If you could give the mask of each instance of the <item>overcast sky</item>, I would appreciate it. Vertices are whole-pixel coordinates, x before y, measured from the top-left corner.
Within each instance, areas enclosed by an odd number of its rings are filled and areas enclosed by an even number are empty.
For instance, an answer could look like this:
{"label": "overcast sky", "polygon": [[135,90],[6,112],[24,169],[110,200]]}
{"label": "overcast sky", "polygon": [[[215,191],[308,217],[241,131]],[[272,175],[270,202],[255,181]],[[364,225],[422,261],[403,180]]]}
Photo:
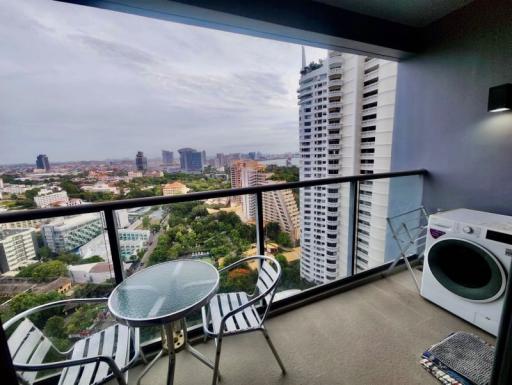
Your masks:
{"label": "overcast sky", "polygon": [[[193,147],[208,153],[258,151],[274,153],[298,150],[298,111],[296,93],[301,63],[301,48],[297,45],[263,39],[46,0],[1,0],[0,8],[0,164],[34,162],[37,154],[47,153],[51,161],[82,160],[133,157],[139,149],[151,157],[159,155],[161,149],[175,150],[182,147]],[[326,56],[325,50],[307,47],[308,62]]]}

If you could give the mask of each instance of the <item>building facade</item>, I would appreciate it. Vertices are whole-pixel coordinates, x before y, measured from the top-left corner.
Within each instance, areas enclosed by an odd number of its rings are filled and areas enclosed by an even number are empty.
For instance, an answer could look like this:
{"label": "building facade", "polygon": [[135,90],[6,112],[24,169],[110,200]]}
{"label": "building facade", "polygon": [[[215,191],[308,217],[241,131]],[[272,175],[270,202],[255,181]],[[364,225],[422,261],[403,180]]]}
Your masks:
{"label": "building facade", "polygon": [[36,168],[41,170],[50,171],[50,163],[47,155],[43,154],[39,154],[36,159]]}
{"label": "building facade", "polygon": [[186,194],[189,190],[189,188],[184,184],[178,181],[173,182],[165,184],[162,188],[162,193],[164,196],[177,195]]}
{"label": "building facade", "polygon": [[0,229],[0,272],[5,273],[12,270],[17,270],[22,267],[35,262],[36,254],[36,246],[35,229]]}
{"label": "building facade", "polygon": [[147,169],[147,159],[144,155],[142,151],[138,151],[135,158],[135,162],[136,168],[138,171],[145,172]]}
{"label": "building facade", "polygon": [[183,148],[178,150],[180,157],[180,166],[182,171],[189,172],[201,172],[203,168],[205,155],[204,152],[200,152],[195,150],[191,148]]}
{"label": "building facade", "polygon": [[[118,237],[120,249],[120,254],[124,262],[129,262],[136,259],[139,252],[147,249],[150,236],[150,230],[118,229]],[[99,235],[79,248],[78,252],[82,258],[86,258],[94,256],[100,256],[103,260],[108,261],[110,258],[110,249],[108,245],[109,240],[107,232]]]}
{"label": "building facade", "polygon": [[174,155],[172,151],[164,150],[162,150],[162,163],[165,165],[169,165],[173,163],[174,159]]}
{"label": "building facade", "polygon": [[[289,235],[292,242],[296,242],[299,238],[300,232],[300,221],[299,212],[295,198],[291,190],[279,190],[263,193],[263,220],[265,224],[272,222],[279,223],[281,230]],[[265,166],[257,161],[247,160],[245,161],[236,161],[232,163],[231,174],[232,179],[231,182],[233,187],[249,187],[260,186],[269,184],[284,183],[283,181],[268,180],[273,174],[265,172]],[[247,222],[255,221],[256,217],[256,198],[255,194],[247,194],[241,196],[242,213],[243,220]]]}
{"label": "building facade", "polygon": [[85,214],[72,217],[60,218],[41,226],[41,231],[45,245],[49,247],[55,253],[66,252],[75,250],[82,246],[102,233],[103,229],[102,219],[100,215],[93,213],[89,214]]}
{"label": "building facade", "polygon": [[[69,201],[69,198],[66,191],[59,191],[57,192],[53,192],[45,194],[38,195],[34,197],[34,201],[38,208],[47,208],[45,207],[68,205]],[[76,204],[71,205],[77,205]]]}
{"label": "building facade", "polygon": [[[355,175],[389,171],[390,165],[397,68],[396,63],[355,55],[329,51],[326,59],[306,66],[304,55],[298,92],[299,102],[300,170],[300,180]],[[389,184],[387,180],[361,182],[358,200],[359,215],[357,228],[355,265],[352,267],[352,251],[349,236],[349,184],[305,187],[300,196],[301,218],[301,276],[311,282],[321,284],[347,275],[353,268],[356,273],[381,264],[385,261],[386,222]]]}

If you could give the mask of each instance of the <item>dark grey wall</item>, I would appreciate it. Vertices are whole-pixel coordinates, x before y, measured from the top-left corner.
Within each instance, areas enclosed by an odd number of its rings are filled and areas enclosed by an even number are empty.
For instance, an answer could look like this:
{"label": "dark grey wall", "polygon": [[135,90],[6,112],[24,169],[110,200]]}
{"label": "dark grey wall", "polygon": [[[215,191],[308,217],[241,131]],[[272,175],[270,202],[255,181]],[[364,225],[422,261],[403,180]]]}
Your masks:
{"label": "dark grey wall", "polygon": [[479,0],[433,24],[424,34],[428,42],[425,52],[410,59],[399,63],[392,164],[392,170],[426,168],[432,175],[425,180],[424,191],[424,204],[431,210],[463,207],[512,215],[512,113],[493,114],[487,112],[488,87],[508,82],[512,83],[512,1]]}

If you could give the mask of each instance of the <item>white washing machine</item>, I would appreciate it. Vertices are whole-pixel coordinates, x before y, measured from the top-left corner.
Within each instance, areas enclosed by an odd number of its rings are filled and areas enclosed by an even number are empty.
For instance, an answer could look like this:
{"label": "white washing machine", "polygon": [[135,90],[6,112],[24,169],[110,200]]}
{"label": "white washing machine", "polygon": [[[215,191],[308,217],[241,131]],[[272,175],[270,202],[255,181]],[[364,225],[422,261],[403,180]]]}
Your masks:
{"label": "white washing machine", "polygon": [[457,209],[431,215],[429,219],[421,291],[423,297],[475,325],[492,334],[497,335],[503,304],[505,288],[510,271],[512,256],[512,217],[465,209]]}

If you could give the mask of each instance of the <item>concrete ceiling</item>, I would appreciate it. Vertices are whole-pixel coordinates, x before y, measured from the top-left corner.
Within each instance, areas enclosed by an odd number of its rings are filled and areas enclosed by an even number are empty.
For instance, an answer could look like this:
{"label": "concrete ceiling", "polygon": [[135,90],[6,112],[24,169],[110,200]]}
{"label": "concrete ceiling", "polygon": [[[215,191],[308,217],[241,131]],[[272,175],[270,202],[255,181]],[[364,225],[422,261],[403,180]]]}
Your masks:
{"label": "concrete ceiling", "polygon": [[376,17],[390,21],[399,23],[413,27],[423,27],[472,2],[474,0],[314,0],[317,2],[326,4],[365,15]]}

